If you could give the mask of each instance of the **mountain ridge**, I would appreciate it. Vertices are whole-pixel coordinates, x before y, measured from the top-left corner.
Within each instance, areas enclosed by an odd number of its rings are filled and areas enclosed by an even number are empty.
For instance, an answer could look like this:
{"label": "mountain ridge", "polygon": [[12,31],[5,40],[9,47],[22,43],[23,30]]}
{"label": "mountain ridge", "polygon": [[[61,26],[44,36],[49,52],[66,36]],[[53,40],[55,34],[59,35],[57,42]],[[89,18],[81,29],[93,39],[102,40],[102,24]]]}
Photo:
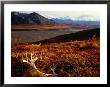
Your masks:
{"label": "mountain ridge", "polygon": [[72,19],[67,16],[67,17],[52,18],[50,19],[43,16],[35,12],[29,13],[14,12],[12,12],[11,15],[11,23],[12,27],[14,25],[47,25],[60,24],[69,25],[67,24],[73,25],[84,26],[95,27],[99,28],[100,26],[100,22],[91,20],[80,20],[76,18],[75,20]]}
{"label": "mountain ridge", "polygon": [[11,15],[11,25],[39,25],[50,24],[51,22],[47,19],[49,18],[46,18],[41,15],[39,15],[39,14],[34,12],[29,14],[25,13],[16,12],[12,12]]}

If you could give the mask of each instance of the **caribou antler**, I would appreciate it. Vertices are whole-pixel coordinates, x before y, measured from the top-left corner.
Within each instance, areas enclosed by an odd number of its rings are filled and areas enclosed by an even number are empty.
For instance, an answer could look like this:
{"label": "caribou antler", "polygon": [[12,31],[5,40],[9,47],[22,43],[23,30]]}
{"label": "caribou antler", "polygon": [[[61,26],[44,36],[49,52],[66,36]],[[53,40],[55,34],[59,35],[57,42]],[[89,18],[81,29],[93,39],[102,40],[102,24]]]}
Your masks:
{"label": "caribou antler", "polygon": [[56,75],[55,70],[57,66],[57,64],[56,66],[53,62],[52,66],[50,66],[51,71],[52,69],[53,75]]}
{"label": "caribou antler", "polygon": [[[27,63],[33,67],[36,71],[37,72],[41,75],[39,76],[54,76],[58,74],[54,74],[56,73],[54,71],[56,67],[51,67],[51,69],[53,72],[53,74],[47,74],[40,71],[38,69],[35,64],[35,61],[38,60],[38,57],[34,57],[33,59],[33,54],[32,52],[30,58],[28,58],[27,53],[26,51],[26,58],[22,59],[23,62]],[[29,61],[29,59],[30,59],[30,60]]]}

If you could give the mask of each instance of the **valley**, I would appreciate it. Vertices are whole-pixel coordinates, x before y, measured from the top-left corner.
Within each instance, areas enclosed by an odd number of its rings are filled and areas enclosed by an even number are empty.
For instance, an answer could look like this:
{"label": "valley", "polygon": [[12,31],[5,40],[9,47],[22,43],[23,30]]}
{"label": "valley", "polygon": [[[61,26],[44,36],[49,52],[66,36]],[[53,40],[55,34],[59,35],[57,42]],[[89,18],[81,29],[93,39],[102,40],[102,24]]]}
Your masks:
{"label": "valley", "polygon": [[[54,12],[25,12],[19,12],[13,11],[15,12],[11,12],[11,77],[100,77],[100,21],[96,20],[92,15],[85,15],[82,13],[78,16],[71,12],[70,13],[69,15],[65,15],[68,13],[64,12],[58,12],[60,13]],[[44,13],[45,15],[40,14],[40,13]],[[66,14],[61,14],[64,13]],[[54,15],[49,15],[52,14]]]}

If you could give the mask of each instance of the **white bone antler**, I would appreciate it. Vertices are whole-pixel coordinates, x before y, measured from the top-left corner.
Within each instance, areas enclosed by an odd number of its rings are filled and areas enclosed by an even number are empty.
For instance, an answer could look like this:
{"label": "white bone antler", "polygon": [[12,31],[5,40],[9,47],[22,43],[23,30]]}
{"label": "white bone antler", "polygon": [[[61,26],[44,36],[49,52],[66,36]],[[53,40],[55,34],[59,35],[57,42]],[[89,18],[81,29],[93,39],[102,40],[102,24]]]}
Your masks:
{"label": "white bone antler", "polygon": [[53,62],[53,64],[50,68],[52,71],[54,75],[56,75],[55,70],[57,66],[57,64],[56,66]]}
{"label": "white bone antler", "polygon": [[31,53],[30,60],[29,59],[27,55],[27,51],[26,54],[26,59],[22,59],[22,61],[32,66],[36,71],[37,72],[42,76],[54,76],[58,74],[55,74],[54,69],[55,71],[55,67],[53,67],[51,68],[53,72],[53,74],[47,74],[40,71],[38,69],[35,64],[36,60],[38,60],[38,57],[34,57],[33,59],[33,53]]}

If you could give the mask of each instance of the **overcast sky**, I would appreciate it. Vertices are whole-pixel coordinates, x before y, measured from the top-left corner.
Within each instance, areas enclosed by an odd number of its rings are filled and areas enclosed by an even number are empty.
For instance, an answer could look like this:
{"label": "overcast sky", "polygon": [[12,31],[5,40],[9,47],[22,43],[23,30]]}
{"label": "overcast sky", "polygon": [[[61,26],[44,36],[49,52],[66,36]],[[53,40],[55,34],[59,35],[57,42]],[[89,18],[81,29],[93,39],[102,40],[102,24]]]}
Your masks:
{"label": "overcast sky", "polygon": [[[38,13],[45,17],[49,18],[53,18],[64,17],[68,17],[72,18],[72,19],[81,17],[86,18],[90,18],[94,20],[99,20],[100,19],[100,15],[99,12],[91,11],[79,11],[81,12],[75,11],[36,11],[36,13]],[[32,13],[32,10],[31,12],[29,11],[30,12],[25,11],[27,12],[21,11],[24,13]]]}

